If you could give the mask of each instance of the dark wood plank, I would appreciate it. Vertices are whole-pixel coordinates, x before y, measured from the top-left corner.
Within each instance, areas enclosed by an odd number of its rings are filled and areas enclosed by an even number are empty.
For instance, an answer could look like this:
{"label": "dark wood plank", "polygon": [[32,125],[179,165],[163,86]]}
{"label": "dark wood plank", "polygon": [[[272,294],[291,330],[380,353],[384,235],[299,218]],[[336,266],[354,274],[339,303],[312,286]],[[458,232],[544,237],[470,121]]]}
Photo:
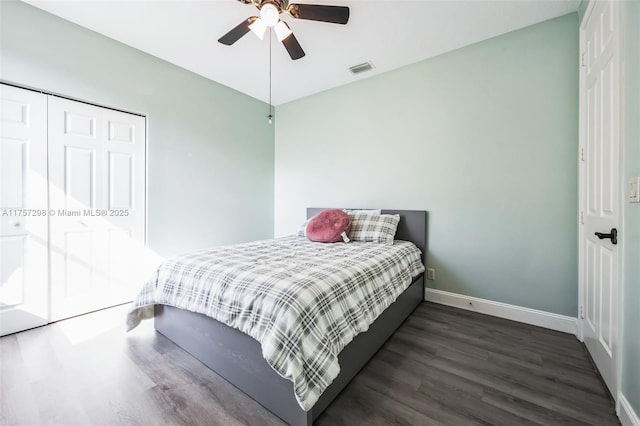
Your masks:
{"label": "dark wood plank", "polygon": [[[318,419],[316,425],[566,425],[617,425],[613,404],[582,346],[574,336],[445,306],[423,303]],[[123,324],[126,307],[119,307],[0,338],[0,425],[82,424],[93,425],[283,425],[282,421],[154,330],[151,322],[146,322],[129,334],[125,334]]]}

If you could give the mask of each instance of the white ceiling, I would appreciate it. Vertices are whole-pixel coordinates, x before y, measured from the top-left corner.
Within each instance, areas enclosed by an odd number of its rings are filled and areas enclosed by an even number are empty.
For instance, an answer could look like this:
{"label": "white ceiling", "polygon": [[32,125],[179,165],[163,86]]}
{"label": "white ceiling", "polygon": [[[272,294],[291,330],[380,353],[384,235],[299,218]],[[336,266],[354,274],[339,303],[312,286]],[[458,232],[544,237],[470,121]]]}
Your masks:
{"label": "white ceiling", "polygon": [[[287,21],[306,53],[304,58],[292,62],[283,46],[272,37],[272,103],[276,105],[404,66],[467,45],[575,11],[581,0],[385,0],[290,0],[294,3],[342,5],[350,7],[350,19],[347,25],[342,25],[294,19],[285,14],[280,17]],[[247,17],[257,15],[257,8],[234,0],[24,0],[44,10],[266,102],[269,98],[269,48],[268,35],[262,42],[251,32],[230,47],[216,42],[220,37]],[[368,61],[374,65],[374,70],[355,76],[347,68]]]}

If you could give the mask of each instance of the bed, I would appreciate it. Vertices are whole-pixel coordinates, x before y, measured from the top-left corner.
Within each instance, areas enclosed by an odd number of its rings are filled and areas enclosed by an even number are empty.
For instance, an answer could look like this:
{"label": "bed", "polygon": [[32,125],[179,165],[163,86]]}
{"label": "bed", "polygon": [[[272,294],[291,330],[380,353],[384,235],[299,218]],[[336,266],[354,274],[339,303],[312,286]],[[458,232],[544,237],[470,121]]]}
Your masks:
{"label": "bed", "polygon": [[[314,421],[393,333],[423,300],[424,294],[423,274],[419,272],[389,306],[380,313],[367,330],[356,335],[338,354],[339,372],[331,384],[314,399],[313,405],[306,410],[301,407],[300,397],[296,398],[292,381],[284,378],[265,360],[263,349],[257,339],[206,315],[164,304],[157,304],[153,307],[154,323],[156,330],[174,342],[290,425],[311,425]],[[400,218],[395,239],[413,242],[422,252],[420,262],[423,270],[426,243],[427,215],[425,211],[383,210],[383,214],[399,214]],[[307,214],[308,219],[324,209],[319,208],[308,208]]]}

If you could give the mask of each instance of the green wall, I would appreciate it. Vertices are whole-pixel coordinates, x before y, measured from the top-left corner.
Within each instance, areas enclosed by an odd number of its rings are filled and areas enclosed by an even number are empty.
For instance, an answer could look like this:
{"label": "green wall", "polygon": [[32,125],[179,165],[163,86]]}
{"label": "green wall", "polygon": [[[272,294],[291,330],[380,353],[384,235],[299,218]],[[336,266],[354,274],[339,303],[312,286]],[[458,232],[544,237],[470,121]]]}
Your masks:
{"label": "green wall", "polygon": [[[622,350],[623,363],[622,372],[622,393],[631,404],[636,414],[640,416],[640,310],[638,306],[640,299],[640,204],[625,203],[622,231],[624,243],[624,273],[623,292],[624,308]],[[623,29],[622,52],[623,82],[623,147],[625,159],[623,175],[625,184],[631,177],[640,176],[640,14],[640,0],[622,2]]]}
{"label": "green wall", "polygon": [[7,81],[147,115],[148,137],[148,236],[149,246],[164,256],[198,248],[273,237],[273,128],[265,121],[266,104],[142,52],[23,3],[9,0],[1,0],[0,5],[0,78]]}
{"label": "green wall", "polygon": [[295,232],[307,206],[335,206],[422,209],[429,211],[429,237],[428,266],[436,269],[436,280],[427,282],[432,288],[576,317],[578,296],[577,257],[578,41],[578,15],[574,13],[367,79],[277,107],[275,174],[276,236]]}

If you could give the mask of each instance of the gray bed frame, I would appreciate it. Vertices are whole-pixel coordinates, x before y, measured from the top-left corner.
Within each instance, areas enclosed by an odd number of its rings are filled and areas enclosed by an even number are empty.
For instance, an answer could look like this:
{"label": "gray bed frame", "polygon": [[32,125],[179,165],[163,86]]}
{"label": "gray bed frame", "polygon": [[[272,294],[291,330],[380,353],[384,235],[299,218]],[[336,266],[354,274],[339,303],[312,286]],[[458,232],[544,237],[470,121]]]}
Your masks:
{"label": "gray bed frame", "polygon": [[[295,399],[292,382],[281,377],[262,357],[260,344],[248,335],[206,316],[165,305],[156,305],[154,323],[156,330],[171,340],[276,415],[291,425],[311,425],[315,420],[422,301],[424,297],[423,275],[420,275],[371,325],[368,331],[358,335],[339,354],[340,373],[334,381],[325,391],[310,411],[304,412]],[[426,211],[383,210],[383,213],[399,214],[401,218],[396,235],[396,239],[411,241],[421,249],[424,261],[427,245],[427,215]],[[319,208],[307,208],[307,218],[311,217],[323,209]]]}

